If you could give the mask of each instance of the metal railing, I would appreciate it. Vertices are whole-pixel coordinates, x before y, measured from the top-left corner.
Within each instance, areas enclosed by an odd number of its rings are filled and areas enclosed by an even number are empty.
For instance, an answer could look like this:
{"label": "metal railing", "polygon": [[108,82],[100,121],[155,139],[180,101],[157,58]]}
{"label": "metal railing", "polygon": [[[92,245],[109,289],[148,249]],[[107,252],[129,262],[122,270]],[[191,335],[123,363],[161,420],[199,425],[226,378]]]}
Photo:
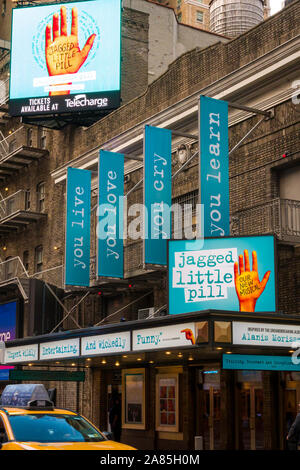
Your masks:
{"label": "metal railing", "polygon": [[26,145],[27,141],[27,129],[23,126],[22,126],[16,130],[9,133],[6,137],[1,133],[0,138],[1,136],[0,145],[0,164],[2,159],[4,159],[11,153],[15,150],[23,145]]}
{"label": "metal railing", "polygon": [[17,213],[20,211],[24,211],[42,213],[44,212],[44,199],[40,197],[40,193],[32,193],[27,190],[20,190],[15,193],[5,198],[0,199],[0,221]]}
{"label": "metal railing", "polygon": [[55,266],[35,273],[29,276],[31,278],[37,279],[45,282],[53,286],[60,287],[58,288],[64,289],[64,265],[58,265],[60,266]]}
{"label": "metal railing", "polygon": [[4,79],[6,80],[0,80],[0,106],[2,106],[8,103],[9,95],[9,78]]}
{"label": "metal railing", "polygon": [[300,201],[277,198],[272,200],[248,209],[236,212],[231,217],[231,235],[243,235],[262,234],[275,233],[280,240],[287,241],[300,241]]}
{"label": "metal railing", "polygon": [[17,278],[27,278],[29,277],[28,273],[19,257],[12,257],[0,263],[0,283],[8,282],[13,280]]}

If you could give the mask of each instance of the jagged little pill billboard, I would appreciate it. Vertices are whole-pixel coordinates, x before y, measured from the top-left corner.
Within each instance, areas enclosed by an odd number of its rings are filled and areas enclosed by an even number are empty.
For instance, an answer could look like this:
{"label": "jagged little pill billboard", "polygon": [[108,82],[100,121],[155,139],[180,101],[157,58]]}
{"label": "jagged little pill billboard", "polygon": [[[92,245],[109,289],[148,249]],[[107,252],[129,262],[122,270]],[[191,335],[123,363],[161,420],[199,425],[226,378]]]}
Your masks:
{"label": "jagged little pill billboard", "polygon": [[208,238],[203,240],[172,240],[168,242],[168,292],[169,314],[187,313],[209,309],[250,312],[276,312],[276,274],[275,251],[275,238],[271,236],[231,237]]}
{"label": "jagged little pill billboard", "polygon": [[12,39],[10,85],[10,115],[29,115],[71,113],[84,111],[112,109],[118,107],[120,103],[121,11],[121,0],[86,0],[86,1],[17,8],[13,9],[12,22]]}

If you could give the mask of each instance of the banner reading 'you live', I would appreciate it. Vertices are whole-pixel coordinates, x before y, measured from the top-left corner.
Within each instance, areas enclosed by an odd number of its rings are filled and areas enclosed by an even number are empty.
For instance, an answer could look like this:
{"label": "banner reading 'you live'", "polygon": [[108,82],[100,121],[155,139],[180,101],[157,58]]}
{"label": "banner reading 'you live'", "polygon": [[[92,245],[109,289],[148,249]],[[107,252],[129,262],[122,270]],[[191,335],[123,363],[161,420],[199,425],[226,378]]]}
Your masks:
{"label": "banner reading 'you live'", "polygon": [[90,260],[90,227],[91,205],[91,171],[69,167],[67,171],[67,199],[66,222],[65,253],[65,284],[77,286],[89,286]]}

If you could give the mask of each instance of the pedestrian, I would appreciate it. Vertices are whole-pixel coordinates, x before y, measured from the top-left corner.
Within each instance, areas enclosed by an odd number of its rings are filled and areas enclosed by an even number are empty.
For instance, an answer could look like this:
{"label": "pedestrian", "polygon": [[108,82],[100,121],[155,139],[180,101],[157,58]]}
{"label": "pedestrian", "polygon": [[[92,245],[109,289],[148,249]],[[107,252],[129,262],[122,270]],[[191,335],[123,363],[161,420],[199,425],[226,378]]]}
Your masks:
{"label": "pedestrian", "polygon": [[120,442],[121,436],[121,405],[119,397],[115,397],[113,400],[113,404],[110,410],[109,415],[109,420],[111,428],[112,433],[113,431],[114,439],[115,441]]}
{"label": "pedestrian", "polygon": [[291,450],[298,450],[298,446],[300,442],[300,401],[298,404],[298,413],[293,423],[290,428],[289,432],[287,436],[288,449]]}

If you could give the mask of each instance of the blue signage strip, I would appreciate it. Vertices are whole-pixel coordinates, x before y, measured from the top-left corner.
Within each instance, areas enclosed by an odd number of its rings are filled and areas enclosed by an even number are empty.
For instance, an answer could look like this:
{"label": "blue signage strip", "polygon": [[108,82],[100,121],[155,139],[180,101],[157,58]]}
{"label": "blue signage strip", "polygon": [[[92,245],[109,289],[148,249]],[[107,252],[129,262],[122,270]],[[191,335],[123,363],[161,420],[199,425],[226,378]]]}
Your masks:
{"label": "blue signage strip", "polygon": [[264,370],[279,371],[300,371],[300,362],[298,358],[294,363],[291,356],[271,356],[249,355],[227,354],[223,354],[223,369],[244,370],[256,370],[260,371]]}
{"label": "blue signage strip", "polygon": [[89,286],[90,260],[90,227],[91,205],[91,171],[69,167],[67,173],[67,200],[66,221],[65,276],[65,284],[77,286]]}
{"label": "blue signage strip", "polygon": [[97,272],[98,276],[117,278],[123,278],[124,274],[124,238],[123,234],[124,226],[123,220],[124,216],[123,212],[124,188],[124,155],[122,154],[101,150],[99,160],[98,207],[97,244],[98,248],[97,255]]}
{"label": "blue signage strip", "polygon": [[204,206],[204,237],[230,236],[229,215],[229,163],[228,140],[228,103],[224,101],[218,100],[201,95],[199,104],[200,148],[199,169],[200,201]]}
{"label": "blue signage strip", "polygon": [[274,236],[266,235],[267,236],[220,237],[201,240],[169,240],[168,245],[168,256],[169,314],[187,313],[210,309],[247,312],[276,312],[276,284],[275,241]]}
{"label": "blue signage strip", "polygon": [[171,227],[171,219],[170,212],[172,197],[171,193],[172,189],[171,156],[171,152],[172,134],[170,130],[149,126],[145,126],[144,139],[144,157],[145,155],[144,167],[144,264],[167,265],[167,241],[170,237]]}

